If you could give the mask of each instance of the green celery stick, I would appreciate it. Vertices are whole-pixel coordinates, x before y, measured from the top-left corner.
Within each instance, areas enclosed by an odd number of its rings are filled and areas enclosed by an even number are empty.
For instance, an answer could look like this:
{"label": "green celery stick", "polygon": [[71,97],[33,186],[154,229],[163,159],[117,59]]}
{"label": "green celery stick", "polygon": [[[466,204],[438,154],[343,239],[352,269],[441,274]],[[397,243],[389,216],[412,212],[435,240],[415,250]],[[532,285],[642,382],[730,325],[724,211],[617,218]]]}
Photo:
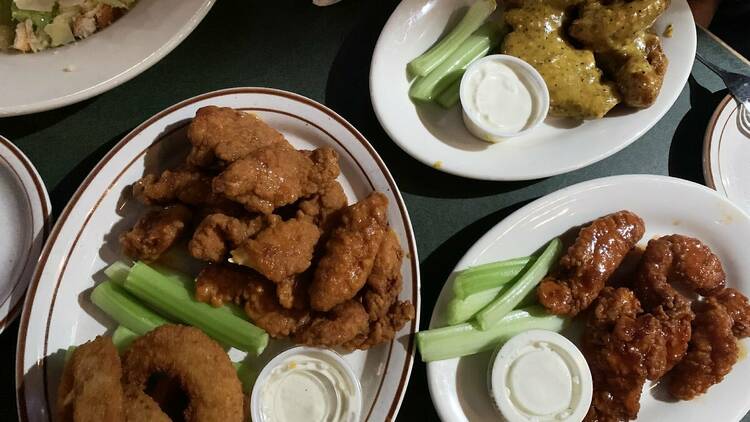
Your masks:
{"label": "green celery stick", "polygon": [[508,283],[513,282],[521,276],[526,268],[534,261],[534,257],[521,257],[477,266],[466,269],[460,272],[454,280],[453,289],[455,296],[462,299],[485,290],[496,288]]}
{"label": "green celery stick", "polygon": [[169,323],[169,321],[145,306],[138,301],[122,287],[110,281],[105,281],[96,286],[91,294],[91,301],[120,324],[139,335],[142,335],[161,325]]}
{"label": "green celery stick", "polygon": [[503,25],[493,21],[484,24],[464,41],[441,63],[426,75],[416,79],[410,87],[409,94],[413,100],[426,102],[434,99],[454,82],[460,80],[467,67],[474,61],[485,56],[489,51],[499,43],[505,33]]}
{"label": "green celery stick", "polygon": [[490,350],[507,341],[517,334],[532,329],[541,329],[559,332],[563,329],[566,323],[566,319],[555,315],[548,314],[542,307],[537,306],[510,312],[486,330],[482,330],[471,323],[464,323],[457,325],[417,332],[417,344],[423,361],[428,362],[453,358],[475,354],[483,351]]}
{"label": "green celery stick", "polygon": [[508,289],[509,285],[504,286],[482,291],[471,295],[463,299],[455,297],[448,303],[446,323],[450,325],[454,325],[465,322],[472,318],[478,312],[491,302],[500,294]]}
{"label": "green celery stick", "polygon": [[497,5],[495,0],[478,0],[472,5],[458,24],[445,37],[435,44],[426,52],[410,62],[407,66],[408,71],[415,76],[425,76],[434,69],[441,63],[455,50],[474,32],[475,32],[494,11]]}
{"label": "green celery stick", "polygon": [[119,285],[123,285],[127,276],[130,271],[131,267],[122,261],[117,261],[111,265],[104,270],[105,275],[113,282],[117,283]]}
{"label": "green celery stick", "polygon": [[113,343],[121,353],[130,346],[130,345],[139,335],[131,330],[124,326],[120,325],[115,330],[112,335],[112,341]]}
{"label": "green celery stick", "polygon": [[435,101],[442,107],[447,109],[453,107],[460,102],[460,90],[461,78],[458,78],[448,87],[442,92],[438,95]]}
{"label": "green celery stick", "polygon": [[191,289],[141,262],[137,262],[132,268],[124,284],[126,290],[158,311],[171,316],[182,322],[199,328],[211,337],[221,343],[259,356],[268,344],[268,334],[264,331],[246,320],[224,310],[215,308],[208,304],[193,300]]}
{"label": "green celery stick", "polygon": [[538,284],[549,271],[559,257],[562,252],[562,243],[559,238],[554,238],[547,246],[539,257],[512,287],[506,292],[499,296],[476,315],[476,320],[479,326],[483,330],[490,329],[509,312],[517,306]]}

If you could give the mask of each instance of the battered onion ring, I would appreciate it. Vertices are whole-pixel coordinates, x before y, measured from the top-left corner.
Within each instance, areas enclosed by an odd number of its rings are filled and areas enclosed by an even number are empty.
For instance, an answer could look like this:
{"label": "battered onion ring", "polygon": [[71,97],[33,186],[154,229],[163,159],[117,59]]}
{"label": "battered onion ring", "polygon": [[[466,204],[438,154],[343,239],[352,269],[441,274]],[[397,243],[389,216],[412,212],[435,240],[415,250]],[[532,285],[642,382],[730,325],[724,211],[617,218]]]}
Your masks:
{"label": "battered onion ring", "polygon": [[123,386],[126,396],[125,412],[128,420],[168,420],[165,414],[159,410],[158,406],[144,391],[151,374],[160,373],[173,377],[180,385],[190,400],[184,414],[185,421],[224,422],[243,421],[243,396],[241,384],[227,354],[218,344],[197,328],[178,325],[164,325],[135,340],[123,357]]}

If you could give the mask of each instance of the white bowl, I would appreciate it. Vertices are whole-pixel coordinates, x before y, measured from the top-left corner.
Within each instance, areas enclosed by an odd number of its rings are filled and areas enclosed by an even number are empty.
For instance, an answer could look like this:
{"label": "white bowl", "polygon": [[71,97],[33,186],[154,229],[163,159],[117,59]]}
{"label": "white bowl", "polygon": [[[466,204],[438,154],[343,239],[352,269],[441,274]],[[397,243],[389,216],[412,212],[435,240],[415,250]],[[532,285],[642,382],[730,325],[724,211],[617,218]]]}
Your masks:
{"label": "white bowl", "polygon": [[250,409],[253,422],[272,422],[264,417],[261,411],[261,389],[266,382],[272,371],[288,358],[294,356],[303,355],[312,356],[325,361],[333,366],[341,369],[347,380],[353,387],[354,394],[351,400],[352,413],[350,419],[344,422],[357,422],[361,419],[362,399],[362,390],[358,378],[352,369],[340,355],[333,351],[324,349],[301,346],[289,349],[279,354],[269,361],[257,377],[252,391]]}
{"label": "white bowl", "polygon": [[[472,63],[467,69],[462,77],[460,88],[460,96],[464,122],[467,128],[474,136],[489,142],[498,142],[506,138],[520,135],[529,132],[540,125],[546,117],[549,109],[549,91],[543,78],[536,69],[523,60],[510,55],[497,54],[484,57]],[[504,131],[486,124],[482,120],[477,111],[464,105],[468,104],[469,86],[467,82],[473,75],[478,72],[482,64],[490,61],[502,63],[512,69],[530,92],[533,103],[532,115],[528,123],[520,131]]]}

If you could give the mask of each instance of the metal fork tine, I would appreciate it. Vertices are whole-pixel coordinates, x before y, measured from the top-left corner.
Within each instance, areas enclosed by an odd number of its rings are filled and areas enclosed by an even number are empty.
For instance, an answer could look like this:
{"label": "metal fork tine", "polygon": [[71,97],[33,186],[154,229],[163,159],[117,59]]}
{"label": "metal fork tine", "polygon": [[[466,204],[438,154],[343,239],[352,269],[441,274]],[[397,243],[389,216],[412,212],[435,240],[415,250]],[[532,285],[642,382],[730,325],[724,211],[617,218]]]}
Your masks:
{"label": "metal fork tine", "polygon": [[709,61],[703,58],[700,54],[696,53],[696,58],[703,64],[723,79],[725,78],[726,74],[724,70],[719,68],[713,64]]}

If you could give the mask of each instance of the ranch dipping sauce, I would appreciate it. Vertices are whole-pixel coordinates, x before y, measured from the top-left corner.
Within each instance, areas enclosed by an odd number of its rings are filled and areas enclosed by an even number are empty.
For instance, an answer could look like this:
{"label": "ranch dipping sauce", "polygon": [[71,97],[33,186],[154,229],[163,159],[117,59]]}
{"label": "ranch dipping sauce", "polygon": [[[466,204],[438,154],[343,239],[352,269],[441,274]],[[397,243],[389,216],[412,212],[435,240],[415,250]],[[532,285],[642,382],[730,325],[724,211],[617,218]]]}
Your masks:
{"label": "ranch dipping sauce", "polygon": [[549,99],[543,79],[530,65],[514,57],[493,54],[475,62],[466,71],[461,81],[460,94],[464,121],[470,132],[481,139],[491,142],[496,142],[504,138],[515,136],[532,128],[542,121],[546,115]]}
{"label": "ranch dipping sauce", "polygon": [[287,351],[273,359],[260,374],[253,390],[252,404],[253,420],[257,422],[292,422],[296,421],[325,422],[355,422],[359,420],[361,409],[361,394],[358,382],[342,358],[332,352],[305,348],[295,348]]}

